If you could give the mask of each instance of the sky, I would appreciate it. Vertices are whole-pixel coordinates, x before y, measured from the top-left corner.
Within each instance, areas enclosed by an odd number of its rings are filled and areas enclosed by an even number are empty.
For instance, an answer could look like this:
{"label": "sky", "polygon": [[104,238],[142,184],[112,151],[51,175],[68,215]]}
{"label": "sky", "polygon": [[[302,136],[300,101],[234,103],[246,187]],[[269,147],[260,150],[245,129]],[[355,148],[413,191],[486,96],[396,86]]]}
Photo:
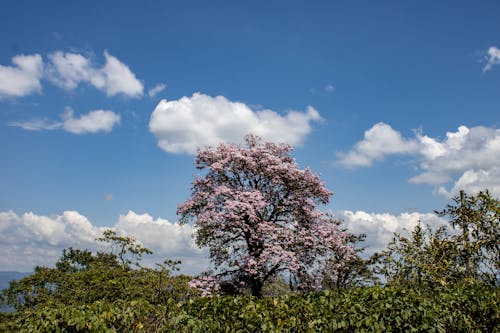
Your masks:
{"label": "sky", "polygon": [[193,163],[197,149],[223,142],[241,143],[246,133],[259,134],[265,141],[284,142],[294,145],[293,155],[301,168],[310,167],[334,193],[329,204],[321,208],[343,219],[351,232],[367,234],[367,254],[384,248],[393,232],[404,232],[420,221],[432,224],[444,222],[432,212],[443,208],[461,188],[471,193],[488,188],[494,196],[500,197],[500,9],[499,1],[147,1],[6,1],[2,2],[0,14],[0,248],[0,270],[31,271],[35,265],[52,265],[65,247],[99,248],[94,239],[107,227],[132,236],[156,252],[151,261],[164,257],[183,260],[183,271],[193,275],[207,267],[206,252],[193,244],[191,225],[177,225],[176,207],[190,196],[190,185],[197,172]]}

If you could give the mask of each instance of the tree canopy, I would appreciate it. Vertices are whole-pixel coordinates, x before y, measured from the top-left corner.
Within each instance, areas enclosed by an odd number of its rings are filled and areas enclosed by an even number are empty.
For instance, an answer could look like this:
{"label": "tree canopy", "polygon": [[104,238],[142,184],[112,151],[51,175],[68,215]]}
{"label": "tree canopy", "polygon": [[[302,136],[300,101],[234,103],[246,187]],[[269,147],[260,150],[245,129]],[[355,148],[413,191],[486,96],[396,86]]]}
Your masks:
{"label": "tree canopy", "polygon": [[482,191],[474,195],[468,195],[462,190],[459,195],[452,198],[452,203],[447,205],[445,209],[435,212],[440,216],[448,218],[448,224],[434,229],[427,225],[418,224],[408,237],[396,233],[385,251],[375,256],[374,260],[378,262],[378,272],[384,274],[389,283],[405,283],[434,286],[445,286],[466,281],[486,283],[498,287],[500,276],[500,201],[492,196],[488,191]]}
{"label": "tree canopy", "polygon": [[216,271],[212,274],[195,280],[192,285],[202,290],[207,294],[223,286],[237,292],[249,291],[256,296],[260,296],[264,283],[280,272],[288,275],[298,288],[321,288],[321,280],[318,273],[324,267],[327,258],[332,258],[335,251],[347,254],[329,265],[331,269],[340,268],[354,251],[347,243],[348,235],[335,223],[318,209],[318,205],[328,203],[331,193],[316,174],[308,169],[300,169],[291,155],[292,146],[262,141],[256,136],[249,135],[245,137],[246,147],[233,144],[221,144],[217,147],[199,150],[195,163],[197,168],[207,172],[202,176],[198,176],[193,183],[191,197],[177,209],[183,223],[194,220],[196,231],[196,243],[202,247],[208,247],[210,258]]}

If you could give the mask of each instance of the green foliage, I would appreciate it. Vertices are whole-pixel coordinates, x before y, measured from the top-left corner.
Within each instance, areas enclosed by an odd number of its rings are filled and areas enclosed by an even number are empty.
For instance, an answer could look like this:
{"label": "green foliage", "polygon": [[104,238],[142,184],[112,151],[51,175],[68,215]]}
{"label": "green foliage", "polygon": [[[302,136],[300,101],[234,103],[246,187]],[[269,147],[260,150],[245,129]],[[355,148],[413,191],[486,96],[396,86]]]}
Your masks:
{"label": "green foliage", "polygon": [[274,297],[292,293],[292,289],[290,288],[290,284],[281,276],[280,275],[276,275],[268,280],[264,285],[262,292],[262,295],[266,297]]}
{"label": "green foliage", "polygon": [[438,215],[449,217],[450,229],[445,226],[440,227],[434,230],[429,226],[416,225],[409,238],[396,233],[385,251],[372,257],[376,272],[384,275],[388,283],[395,284],[424,285],[432,287],[443,286],[456,283],[480,281],[495,286],[499,285],[500,270],[500,202],[486,191],[470,197],[463,192],[453,199],[453,204],[449,205],[442,211],[437,212]]}
{"label": "green foliage", "polygon": [[[59,303],[68,305],[89,304],[97,301],[110,302],[117,300],[133,300],[139,298],[145,299],[152,304],[160,304],[169,299],[180,300],[195,294],[188,286],[189,277],[184,275],[178,276],[171,276],[171,270],[175,270],[180,261],[167,260],[157,269],[146,268],[132,269],[131,264],[140,267],[139,261],[142,254],[152,253],[151,251],[137,244],[135,240],[129,237],[119,237],[113,232],[106,231],[100,240],[109,242],[118,253],[93,253],[87,250],[65,249],[55,268],[43,267],[35,267],[35,273],[18,281],[11,282],[9,288],[3,291],[3,301],[19,310],[35,308],[46,304]],[[137,261],[133,262],[130,257],[134,257]]]}
{"label": "green foliage", "polygon": [[447,206],[444,210],[436,212],[439,216],[445,216],[449,218],[452,228],[459,233],[453,236],[453,240],[456,245],[455,258],[464,278],[470,278],[479,279],[494,285],[499,285],[500,279],[500,201],[490,195],[489,191],[481,192],[474,196],[469,196],[462,190],[459,195],[453,198],[453,203]]}
{"label": "green foliage", "polygon": [[332,332],[386,332],[390,331],[407,332],[465,332],[475,330],[494,331],[498,315],[498,294],[496,290],[482,286],[458,286],[446,291],[436,291],[391,287],[368,287],[338,291],[329,291],[317,294],[297,294],[259,300],[251,297],[221,298],[201,299],[186,304],[181,308],[182,312],[170,321],[176,330],[186,332],[255,332],[259,331],[272,332],[315,332],[319,331]]}
{"label": "green foliage", "polygon": [[62,332],[89,331],[113,331],[116,325],[118,331],[139,329],[146,325],[156,325],[148,309],[174,304],[197,295],[187,284],[191,277],[183,275],[172,276],[171,272],[178,269],[180,261],[168,260],[155,269],[141,267],[140,260],[141,256],[152,252],[137,243],[133,238],[116,236],[115,232],[106,232],[100,240],[110,243],[113,253],[99,252],[93,254],[90,250],[64,249],[61,257],[54,268],[44,267],[35,267],[35,273],[18,281],[11,282],[9,288],[2,292],[2,302],[15,307],[17,311],[12,314],[2,314],[1,319],[0,331],[52,332],[58,330]]}
{"label": "green foliage", "polygon": [[148,302],[142,299],[129,301],[119,300],[112,302],[97,301],[89,304],[78,304],[68,305],[53,303],[49,303],[39,308],[26,310],[17,316],[11,321],[0,325],[0,331],[14,328],[18,332],[145,332],[158,332],[163,325],[162,321],[166,318],[162,315],[156,317],[156,313],[160,314],[168,312],[166,307],[162,307],[154,306]]}
{"label": "green foliage", "polygon": [[27,310],[0,325],[0,330],[15,326],[17,332],[222,332],[428,332],[494,332],[499,330],[499,289],[482,284],[470,285],[456,285],[451,288],[432,291],[428,289],[393,287],[363,287],[347,290],[326,291],[321,293],[293,294],[277,297],[256,298],[251,296],[196,298],[180,302],[171,301],[160,305],[154,305],[142,299],[107,302],[99,301],[89,304],[64,305],[59,303],[46,304],[41,308]]}
{"label": "green foliage", "polygon": [[[339,261],[348,263],[334,275],[327,271],[323,272],[323,279],[330,284],[330,290],[319,293],[294,293],[280,275],[273,276],[263,288],[264,298],[249,296],[220,296],[201,298],[188,284],[190,276],[172,276],[171,272],[178,269],[179,261],[167,260],[155,269],[142,267],[140,263],[142,255],[152,253],[131,238],[118,236],[113,232],[106,232],[100,240],[109,244],[111,252],[93,252],[71,248],[64,250],[55,268],[37,267],[35,273],[11,284],[2,294],[5,303],[15,306],[16,312],[8,314],[0,313],[0,332],[319,332],[500,332],[500,313],[498,285],[498,236],[499,202],[485,192],[471,197],[464,194],[454,199],[454,203],[438,214],[449,217],[452,231],[443,226],[434,230],[427,226],[417,225],[408,238],[396,234],[386,250],[373,260],[378,264],[377,272],[385,275],[388,283],[384,286],[365,286],[372,277],[367,269],[368,262],[355,255],[348,261],[343,258],[331,258],[332,265]],[[364,239],[363,235],[350,235],[349,243],[354,246]]]}
{"label": "green foliage", "polygon": [[450,283],[460,280],[451,257],[454,250],[454,243],[450,240],[448,235],[444,226],[434,231],[428,226],[423,227],[419,223],[412,232],[410,237],[405,237],[399,234],[394,234],[392,241],[389,243],[386,250],[380,254],[376,254],[374,260],[378,265],[375,269],[377,273],[384,275],[388,283],[398,285],[416,285],[420,286],[425,285],[430,287],[445,286]]}
{"label": "green foliage", "polygon": [[[103,232],[103,236],[97,239],[99,241],[104,242],[109,244],[115,253],[116,256],[124,267],[133,264],[139,267],[139,263],[143,255],[148,254],[152,254],[151,250],[140,245],[137,241],[130,237],[122,236],[118,236],[115,231],[109,229]],[[132,261],[133,258],[136,261]]]}
{"label": "green foliage", "polygon": [[390,331],[407,332],[449,332],[494,331],[498,321],[498,294],[496,289],[479,286],[457,286],[453,289],[434,292],[427,290],[393,287],[366,287],[348,290],[327,291],[319,294],[297,294],[259,300],[251,297],[221,298],[201,299],[184,305],[185,313],[176,319],[183,319],[178,325],[179,331],[204,332],[316,332],[320,331],[331,332],[386,332]]}
{"label": "green foliage", "polygon": [[58,271],[69,273],[72,273],[89,269],[93,267],[107,267],[111,269],[119,267],[119,263],[117,260],[116,255],[109,253],[98,252],[94,255],[91,251],[85,250],[74,249],[71,247],[67,249],[64,249],[61,257],[55,265]]}

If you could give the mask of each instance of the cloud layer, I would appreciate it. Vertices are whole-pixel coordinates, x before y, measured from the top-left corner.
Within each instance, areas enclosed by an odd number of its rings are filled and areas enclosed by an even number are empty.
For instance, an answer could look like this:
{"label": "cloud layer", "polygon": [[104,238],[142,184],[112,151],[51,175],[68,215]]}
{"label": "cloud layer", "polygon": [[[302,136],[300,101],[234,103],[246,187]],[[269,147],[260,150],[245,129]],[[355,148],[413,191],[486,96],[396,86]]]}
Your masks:
{"label": "cloud layer", "polygon": [[[0,252],[4,255],[0,256],[0,267],[5,270],[31,271],[35,265],[53,265],[59,257],[63,248],[70,247],[95,250],[102,248],[102,244],[96,243],[95,238],[99,237],[106,228],[93,225],[86,217],[75,211],[65,211],[62,215],[50,216],[42,216],[30,212],[20,215],[8,210],[8,212],[0,212]],[[148,260],[149,263],[162,262],[165,258],[180,259],[185,263],[184,271],[189,272],[201,271],[206,268],[206,260],[203,252],[197,249],[192,238],[192,228],[188,225],[179,225],[160,218],[154,219],[148,214],[138,214],[130,210],[127,214],[119,216],[117,223],[112,227],[117,233],[134,237],[144,245],[154,251],[154,256]]]}
{"label": "cloud layer", "polygon": [[[403,138],[401,134],[385,123],[378,123],[365,132],[364,139],[359,142],[347,153],[337,153],[339,165],[350,168],[355,167],[367,167],[389,155],[405,155],[418,161],[418,169],[420,173],[409,179],[410,183],[435,185],[438,193],[449,195],[454,194],[462,189],[472,193],[488,188],[495,196],[500,196],[500,130],[481,126],[469,128],[461,125],[456,132],[447,132],[445,139],[441,140],[427,136],[417,132],[413,138]],[[452,181],[451,188],[447,189],[446,185]]]}
{"label": "cloud layer", "polygon": [[9,124],[12,126],[19,127],[28,130],[36,131],[43,130],[63,130],[75,134],[81,134],[103,132],[107,133],[111,131],[115,125],[119,124],[121,119],[120,115],[108,110],[94,110],[82,115],[76,119],[74,116],[74,112],[71,108],[67,108],[65,112],[61,115],[62,121],[33,120],[22,122],[13,122]]}
{"label": "cloud layer", "polygon": [[354,212],[349,210],[336,211],[335,217],[342,219],[349,232],[356,234],[361,234],[363,233],[367,235],[365,242],[359,244],[363,247],[366,247],[365,255],[369,256],[376,252],[384,250],[387,244],[391,241],[394,232],[404,235],[409,235],[409,232],[420,222],[424,224],[428,224],[434,227],[447,223],[444,219],[437,216],[431,213],[403,213],[398,215],[394,215],[386,213],[369,213],[362,211],[358,211]]}
{"label": "cloud layer", "polygon": [[272,110],[265,110],[255,111],[245,104],[238,102],[233,102],[222,96],[212,97],[198,92],[189,97],[183,97],[177,100],[170,101],[164,100],[160,101],[153,112],[150,119],[149,128],[158,140],[158,145],[168,153],[185,153],[194,154],[198,148],[210,145],[216,145],[222,142],[229,142],[240,143],[246,134],[250,133],[258,135],[268,141],[285,142],[292,144],[299,144],[311,130],[311,122],[322,120],[319,114],[313,107],[308,107],[305,112],[291,111],[283,116]]}
{"label": "cloud layer", "polygon": [[40,81],[43,75],[43,67],[44,67],[42,58],[38,53],[33,55],[18,55],[12,58],[12,62],[14,66],[6,66],[0,65],[0,99],[5,98],[12,98],[21,97],[32,93],[41,91],[41,85]]}
{"label": "cloud layer", "polygon": [[[59,257],[63,248],[71,247],[83,249],[102,250],[102,244],[96,242],[95,238],[99,237],[106,228],[94,225],[83,215],[75,211],[65,211],[61,215],[49,216],[38,215],[31,212],[18,215],[12,211],[0,212],[0,250],[3,255],[0,258],[0,266],[4,270],[31,271],[35,265],[53,265]],[[192,236],[192,227],[188,225],[179,225],[160,218],[154,219],[150,214],[138,214],[130,210],[128,214],[120,215],[112,227],[118,234],[132,236],[154,252],[153,258],[144,260],[152,266],[156,262],[161,262],[166,258],[183,260],[182,271],[189,274],[196,274],[206,269],[208,264],[207,254],[195,246]],[[344,210],[335,213],[335,217],[343,219],[349,231],[356,234],[364,233],[368,236],[362,246],[366,247],[365,255],[369,256],[375,252],[383,250],[391,239],[394,232],[405,234],[409,231],[420,221],[435,226],[445,223],[444,219],[430,213],[405,213],[396,215]]]}

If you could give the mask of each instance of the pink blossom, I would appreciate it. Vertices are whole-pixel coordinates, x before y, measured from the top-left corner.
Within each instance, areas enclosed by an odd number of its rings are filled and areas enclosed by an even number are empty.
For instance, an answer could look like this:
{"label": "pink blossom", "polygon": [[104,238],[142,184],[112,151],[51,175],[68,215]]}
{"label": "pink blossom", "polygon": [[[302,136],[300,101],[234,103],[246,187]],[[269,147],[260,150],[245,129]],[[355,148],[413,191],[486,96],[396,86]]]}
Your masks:
{"label": "pink blossom", "polygon": [[219,282],[215,277],[209,276],[201,276],[188,282],[189,286],[190,287],[196,289],[200,292],[202,297],[210,297],[216,293],[220,290],[220,286]]}
{"label": "pink blossom", "polygon": [[[334,252],[343,251],[346,259],[353,250],[346,245],[347,235],[324,216],[317,206],[329,202],[330,192],[318,176],[308,169],[299,169],[295,160],[290,155],[292,147],[286,144],[262,143],[258,137],[249,134],[246,138],[246,147],[230,144],[222,144],[215,148],[199,150],[195,162],[196,168],[207,171],[204,176],[199,176],[193,181],[191,197],[177,208],[181,223],[194,221],[197,244],[202,247],[208,247],[210,258],[218,274],[193,280],[192,286],[203,291],[205,296],[217,291],[220,281],[232,281],[243,290],[248,289],[258,297],[264,283],[275,274],[286,273],[300,278],[302,284],[307,284],[315,289],[322,286],[313,277],[327,262]],[[338,262],[339,267],[344,263]]]}

